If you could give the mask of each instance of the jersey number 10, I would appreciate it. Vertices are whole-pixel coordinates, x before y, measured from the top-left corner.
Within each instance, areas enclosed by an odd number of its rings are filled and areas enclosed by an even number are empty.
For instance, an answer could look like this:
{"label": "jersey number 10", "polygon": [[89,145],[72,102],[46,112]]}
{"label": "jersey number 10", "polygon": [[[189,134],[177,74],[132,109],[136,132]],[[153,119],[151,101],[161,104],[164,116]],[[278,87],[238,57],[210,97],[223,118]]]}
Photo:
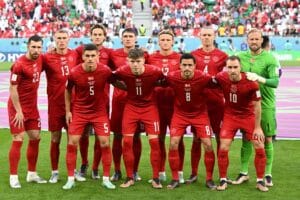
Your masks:
{"label": "jersey number 10", "polygon": [[237,94],[233,93],[231,93],[229,94],[230,100],[230,102],[237,103]]}

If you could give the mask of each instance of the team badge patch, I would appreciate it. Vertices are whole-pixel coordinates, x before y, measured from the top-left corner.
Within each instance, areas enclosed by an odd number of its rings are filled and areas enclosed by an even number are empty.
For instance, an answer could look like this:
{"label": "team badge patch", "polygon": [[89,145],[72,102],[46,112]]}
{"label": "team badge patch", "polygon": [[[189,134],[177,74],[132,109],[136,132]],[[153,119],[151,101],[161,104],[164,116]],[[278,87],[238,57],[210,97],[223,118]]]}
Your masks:
{"label": "team badge patch", "polygon": [[17,76],[19,75],[15,74],[12,74],[11,79],[11,81],[16,81],[17,80]]}

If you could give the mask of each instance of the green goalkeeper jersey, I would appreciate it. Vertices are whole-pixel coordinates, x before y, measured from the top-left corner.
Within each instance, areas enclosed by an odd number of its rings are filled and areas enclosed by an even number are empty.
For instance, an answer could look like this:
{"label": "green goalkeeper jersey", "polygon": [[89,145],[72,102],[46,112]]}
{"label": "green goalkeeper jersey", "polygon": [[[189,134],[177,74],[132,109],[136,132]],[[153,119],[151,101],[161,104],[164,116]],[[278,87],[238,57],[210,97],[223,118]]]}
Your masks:
{"label": "green goalkeeper jersey", "polygon": [[[270,53],[265,51],[263,51],[258,55],[251,55],[250,51],[246,51],[248,52],[243,52],[239,54],[239,56],[241,60],[242,71],[247,72],[253,72],[267,79],[279,79],[279,67],[278,62],[274,56]],[[260,88],[262,103],[262,109],[274,109],[276,101],[275,100],[275,93],[274,88],[267,86],[264,84],[260,84]]]}

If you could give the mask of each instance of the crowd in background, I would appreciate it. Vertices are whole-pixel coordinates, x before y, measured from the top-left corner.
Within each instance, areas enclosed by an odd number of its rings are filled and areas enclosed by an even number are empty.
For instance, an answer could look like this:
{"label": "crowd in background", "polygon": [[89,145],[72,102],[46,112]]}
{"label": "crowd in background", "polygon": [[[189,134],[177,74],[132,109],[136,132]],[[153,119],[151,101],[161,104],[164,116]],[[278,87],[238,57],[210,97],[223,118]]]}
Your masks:
{"label": "crowd in background", "polygon": [[299,35],[300,31],[300,5],[298,0],[243,0],[238,1],[232,0],[218,0],[214,1],[202,0],[153,0],[152,5],[153,27],[153,34],[157,34],[162,27],[169,26],[173,29],[176,35],[196,36],[202,27],[208,25],[212,25],[217,32],[219,36],[242,36],[253,27],[258,28],[264,31],[264,33],[268,35],[293,36]]}
{"label": "crowd in background", "polygon": [[[208,25],[212,25],[219,36],[242,36],[249,30],[254,27],[262,30],[266,35],[295,36],[300,34],[300,7],[299,0],[207,0],[150,0],[152,13],[152,35],[156,35],[161,30],[167,26],[172,28],[174,32],[177,36],[197,36],[202,27]],[[26,38],[35,33],[39,33],[42,37],[49,37],[60,28],[70,28],[71,32],[71,37],[83,37],[88,36],[88,31],[93,24],[100,23],[104,24],[107,28],[108,32],[108,36],[118,36],[120,32],[129,27],[134,28],[132,5],[134,0],[29,0],[0,0],[0,38]]]}

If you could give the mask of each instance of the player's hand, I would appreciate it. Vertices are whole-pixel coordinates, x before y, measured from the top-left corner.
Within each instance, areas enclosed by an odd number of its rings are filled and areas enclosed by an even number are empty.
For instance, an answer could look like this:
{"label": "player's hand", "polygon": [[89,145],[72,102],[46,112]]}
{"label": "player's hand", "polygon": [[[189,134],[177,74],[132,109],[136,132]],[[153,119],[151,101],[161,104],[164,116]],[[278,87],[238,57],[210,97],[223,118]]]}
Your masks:
{"label": "player's hand", "polygon": [[24,116],[22,112],[17,112],[12,122],[13,122],[14,126],[18,128],[23,128],[24,126]]}
{"label": "player's hand", "polygon": [[266,82],[265,78],[264,78],[260,76],[255,73],[251,72],[246,72],[246,76],[248,80],[253,81],[258,81],[260,83],[265,83]]}
{"label": "player's hand", "polygon": [[72,113],[71,112],[67,112],[66,115],[66,123],[68,127],[69,125],[72,121]]}
{"label": "player's hand", "polygon": [[261,128],[255,128],[254,132],[253,133],[254,139],[258,141],[260,143],[264,143],[265,141],[265,137],[263,132]]}

